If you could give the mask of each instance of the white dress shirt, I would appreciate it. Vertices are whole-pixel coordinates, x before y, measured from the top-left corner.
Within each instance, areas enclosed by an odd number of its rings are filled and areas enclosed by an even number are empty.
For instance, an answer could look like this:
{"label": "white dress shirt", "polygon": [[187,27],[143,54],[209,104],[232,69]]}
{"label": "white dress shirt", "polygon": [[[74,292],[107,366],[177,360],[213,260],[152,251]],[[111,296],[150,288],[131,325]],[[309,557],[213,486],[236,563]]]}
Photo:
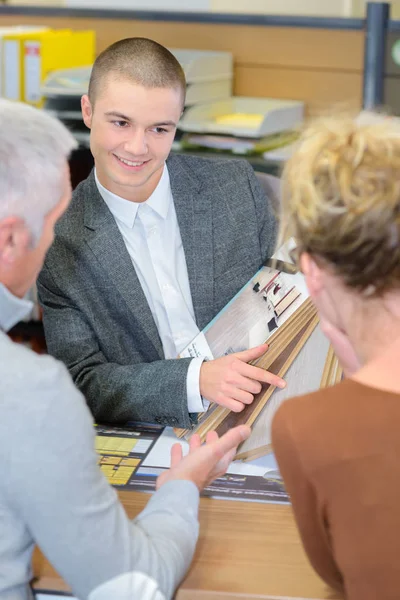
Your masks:
{"label": "white dress shirt", "polygon": [[[171,190],[168,170],[165,164],[161,178],[155,190],[145,203],[136,203],[117,196],[102,186],[95,173],[96,184],[100,194],[113,215],[133,264],[158,330],[166,359],[175,358],[199,332],[195,320],[184,251]],[[196,358],[190,362],[187,377],[187,390],[188,412],[200,412],[204,410],[199,388],[200,367],[204,359]]]}
{"label": "white dress shirt", "polygon": [[0,282],[0,329],[7,332],[9,330],[17,323],[23,319],[33,309],[34,303],[24,298],[22,299],[15,296],[2,284]]}

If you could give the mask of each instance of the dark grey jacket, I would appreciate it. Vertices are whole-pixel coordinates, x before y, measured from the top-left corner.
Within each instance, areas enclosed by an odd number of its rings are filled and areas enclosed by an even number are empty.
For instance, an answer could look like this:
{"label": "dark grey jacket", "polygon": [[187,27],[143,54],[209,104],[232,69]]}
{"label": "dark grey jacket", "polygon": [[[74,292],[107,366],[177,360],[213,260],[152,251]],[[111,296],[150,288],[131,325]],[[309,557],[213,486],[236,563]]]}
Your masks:
{"label": "dark grey jacket", "polygon": [[[159,334],[122,237],[111,213],[99,194],[93,173],[75,189],[70,207],[57,225],[55,241],[49,252],[38,282],[39,297],[42,305],[46,339],[49,352],[66,364],[77,386],[83,393],[96,420],[106,422],[123,422],[137,420],[186,427],[191,423],[187,408],[186,377],[190,359],[165,360]],[[199,328],[203,328],[250,278],[265,259],[273,253],[275,240],[275,220],[270,206],[249,164],[240,160],[221,160],[173,155],[167,161],[173,197],[185,254],[196,321]]]}

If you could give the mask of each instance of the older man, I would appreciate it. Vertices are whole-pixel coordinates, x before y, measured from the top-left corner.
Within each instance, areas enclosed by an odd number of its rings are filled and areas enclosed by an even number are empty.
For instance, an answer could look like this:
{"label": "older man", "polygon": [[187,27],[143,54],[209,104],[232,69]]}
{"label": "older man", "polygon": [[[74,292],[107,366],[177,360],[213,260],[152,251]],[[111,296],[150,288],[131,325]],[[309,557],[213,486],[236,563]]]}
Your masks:
{"label": "older man", "polygon": [[76,390],[65,367],[49,356],[40,356],[11,341],[5,332],[32,307],[23,297],[35,280],[53,238],[54,225],[69,204],[71,191],[67,159],[76,142],[63,125],[46,114],[24,105],[4,101],[0,102],[0,334],[0,596],[2,600],[26,600],[32,596],[29,586],[31,554],[36,542],[81,600],[125,599],[162,600],[171,596],[191,561],[198,533],[197,515],[199,490],[226,469],[236,445],[248,435],[248,428],[237,428],[218,440],[215,434],[203,448],[196,439],[189,455],[183,460],[178,446],[173,449],[173,468],[159,479],[157,492],[134,522],[129,521],[114,490],[109,486],[98,467],[94,446],[93,422],[82,395]]}

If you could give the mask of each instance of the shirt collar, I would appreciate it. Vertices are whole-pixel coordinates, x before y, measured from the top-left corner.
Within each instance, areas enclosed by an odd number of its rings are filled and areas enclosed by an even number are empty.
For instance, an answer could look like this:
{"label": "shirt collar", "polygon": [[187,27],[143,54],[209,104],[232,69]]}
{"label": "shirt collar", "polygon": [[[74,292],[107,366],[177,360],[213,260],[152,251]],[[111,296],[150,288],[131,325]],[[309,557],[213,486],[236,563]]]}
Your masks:
{"label": "shirt collar", "polygon": [[161,218],[166,219],[172,198],[171,193],[169,175],[167,165],[165,164],[161,178],[156,188],[148,199],[143,203],[136,203],[125,199],[113,193],[105,188],[99,181],[95,169],[95,181],[99,192],[111,212],[116,219],[126,224],[129,228],[133,228],[138,210],[140,206],[145,205],[155,211]]}
{"label": "shirt collar", "polygon": [[17,323],[28,315],[32,310],[34,306],[32,302],[24,298],[22,299],[15,296],[0,282],[0,328],[5,331],[7,331],[13,327]]}

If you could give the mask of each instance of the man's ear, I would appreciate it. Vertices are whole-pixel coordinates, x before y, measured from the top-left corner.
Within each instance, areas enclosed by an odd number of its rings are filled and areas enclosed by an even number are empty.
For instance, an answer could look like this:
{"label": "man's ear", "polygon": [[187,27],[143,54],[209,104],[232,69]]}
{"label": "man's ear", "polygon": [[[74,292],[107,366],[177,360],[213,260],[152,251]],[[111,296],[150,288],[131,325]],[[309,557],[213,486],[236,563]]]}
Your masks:
{"label": "man's ear", "polygon": [[5,266],[12,265],[15,261],[23,256],[31,247],[32,236],[23,219],[15,216],[11,216],[0,221],[0,261]]}
{"label": "man's ear", "polygon": [[300,267],[305,277],[306,282],[310,295],[312,299],[316,299],[323,289],[324,286],[323,281],[323,275],[322,271],[313,258],[310,254],[306,253],[302,253],[300,257]]}
{"label": "man's ear", "polygon": [[92,105],[87,94],[86,94],[81,97],[81,107],[83,120],[86,126],[90,129],[91,127],[92,122],[93,110]]}

